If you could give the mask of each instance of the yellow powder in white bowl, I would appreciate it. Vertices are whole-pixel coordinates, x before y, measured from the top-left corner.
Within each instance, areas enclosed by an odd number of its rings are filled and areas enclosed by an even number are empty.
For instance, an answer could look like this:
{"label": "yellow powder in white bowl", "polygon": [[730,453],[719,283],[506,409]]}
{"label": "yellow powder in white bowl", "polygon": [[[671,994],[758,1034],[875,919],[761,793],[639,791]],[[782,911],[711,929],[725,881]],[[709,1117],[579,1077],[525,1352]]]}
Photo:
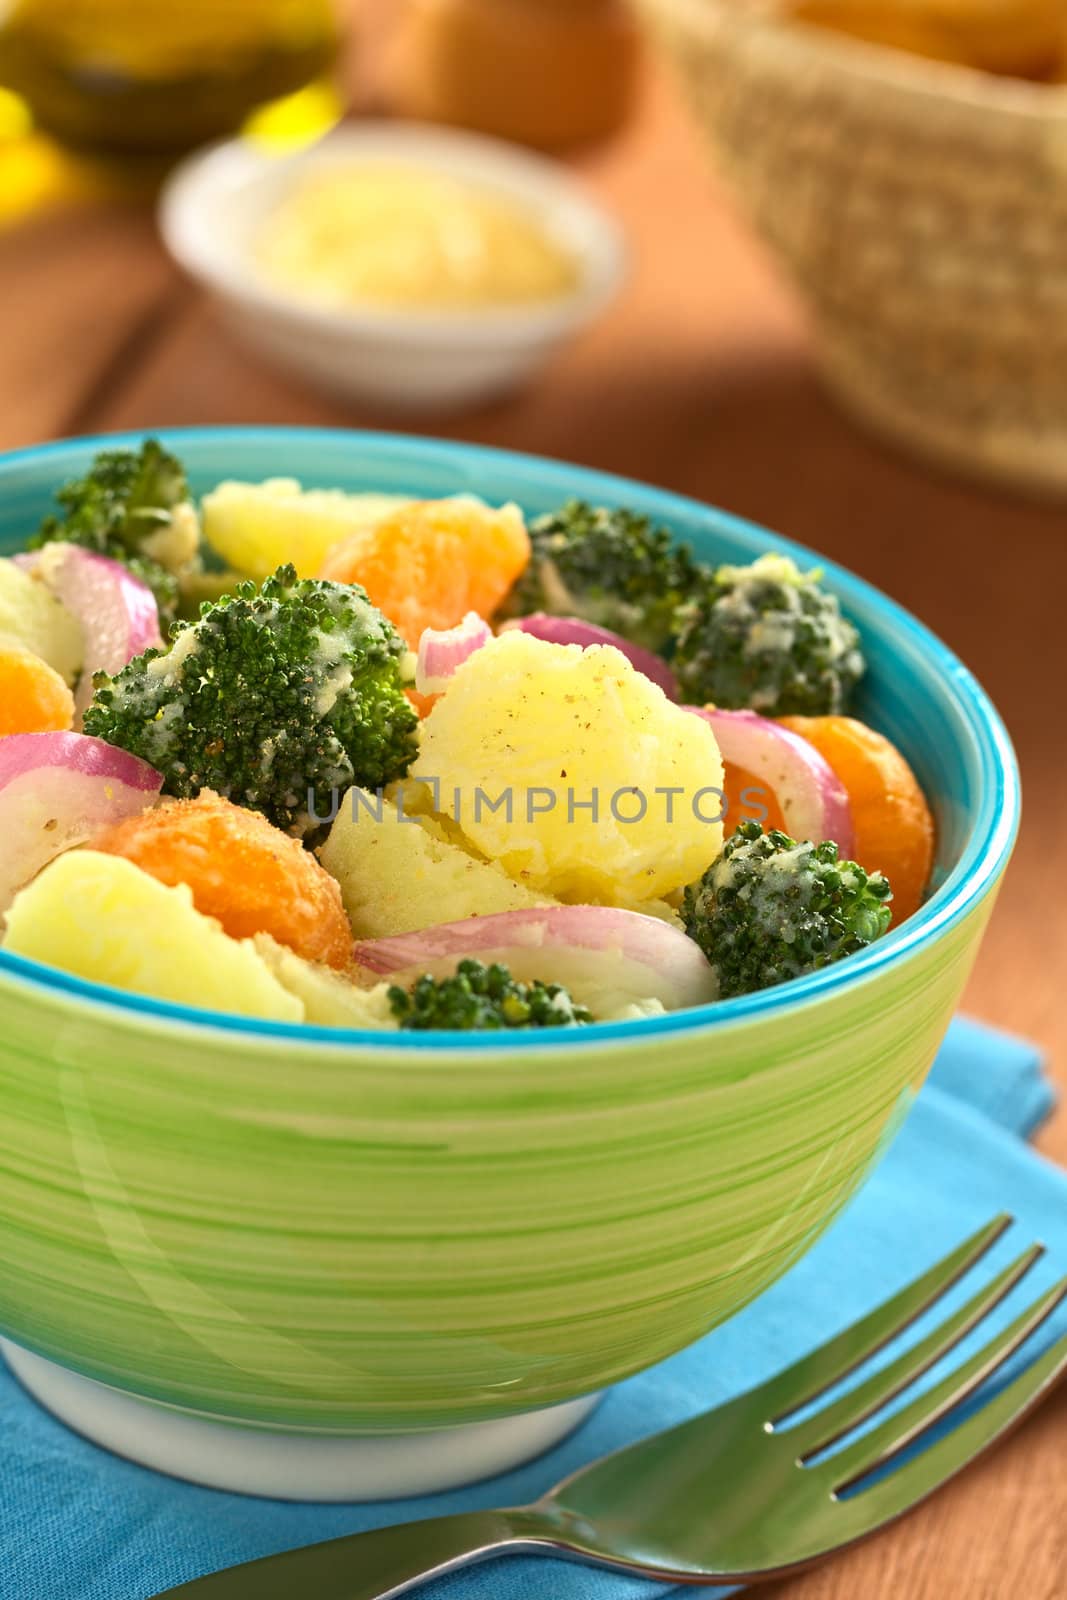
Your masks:
{"label": "yellow powder in white bowl", "polygon": [[281,199],[261,225],[252,253],[257,270],[274,285],[330,306],[463,311],[552,301],[575,291],[581,270],[573,254],[555,238],[534,210],[464,178],[410,165],[362,163],[304,173]]}

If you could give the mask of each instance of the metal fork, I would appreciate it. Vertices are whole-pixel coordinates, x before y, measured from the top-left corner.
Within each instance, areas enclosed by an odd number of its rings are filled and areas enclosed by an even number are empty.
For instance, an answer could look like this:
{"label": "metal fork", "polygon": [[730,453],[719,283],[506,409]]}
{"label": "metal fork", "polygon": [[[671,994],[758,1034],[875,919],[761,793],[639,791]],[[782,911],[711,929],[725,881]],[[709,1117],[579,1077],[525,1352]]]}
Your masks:
{"label": "metal fork", "polygon": [[1043,1253],[1041,1244],[1027,1249],[925,1337],[856,1386],[813,1411],[807,1410],[940,1300],[993,1246],[1013,1220],[1001,1215],[889,1301],[769,1382],[716,1409],[585,1466],[531,1506],[447,1516],[366,1532],[255,1561],[165,1591],[186,1600],[287,1600],[298,1593],[320,1600],[387,1600],[448,1571],[511,1552],[559,1557],[675,1584],[717,1585],[771,1578],[807,1565],[877,1530],[917,1504],[980,1454],[1042,1399],[1067,1367],[1067,1335],[927,1449],[898,1458],[987,1381],[1067,1297],[1067,1277],[1055,1284],[948,1376],[833,1453],[827,1451],[904,1392],[973,1330],[1013,1290]]}

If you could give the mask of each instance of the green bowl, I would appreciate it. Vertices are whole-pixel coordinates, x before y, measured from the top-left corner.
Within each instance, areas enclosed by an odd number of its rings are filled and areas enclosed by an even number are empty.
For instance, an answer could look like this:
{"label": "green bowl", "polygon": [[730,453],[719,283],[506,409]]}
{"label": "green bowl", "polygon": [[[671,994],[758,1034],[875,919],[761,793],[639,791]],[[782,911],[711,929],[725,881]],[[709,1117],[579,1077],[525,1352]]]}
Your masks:
{"label": "green bowl", "polygon": [[[0,1329],[14,1367],[52,1406],[103,1441],[190,1476],[271,1491],[274,1480],[204,1464],[206,1440],[324,1442],[447,1428],[521,1455],[575,1421],[590,1396],[696,1340],[775,1281],[835,1217],[892,1137],[932,1062],[970,971],[1016,833],[1019,803],[1015,759],[999,717],[970,673],[912,617],[858,579],[826,563],[827,580],[862,631],[870,666],[859,711],[903,747],[933,801],[940,830],[935,892],[918,914],[863,954],[785,987],[660,1019],[600,1026],[560,1038],[424,1035],[417,1040],[237,1020],[103,989],[0,952]],[[283,471],[311,484],[438,495],[468,490],[539,513],[574,495],[649,512],[710,559],[748,560],[772,544],[810,564],[811,553],[691,500],[561,463],[424,439],[299,429],[222,428],[168,433],[200,492],[225,476],[260,479]],[[58,483],[84,469],[100,440],[61,443],[0,458],[0,549],[13,553],[37,523]],[[152,1449],[151,1437],[180,1429],[187,1453]],[[191,1417],[228,1425],[200,1435]]]}

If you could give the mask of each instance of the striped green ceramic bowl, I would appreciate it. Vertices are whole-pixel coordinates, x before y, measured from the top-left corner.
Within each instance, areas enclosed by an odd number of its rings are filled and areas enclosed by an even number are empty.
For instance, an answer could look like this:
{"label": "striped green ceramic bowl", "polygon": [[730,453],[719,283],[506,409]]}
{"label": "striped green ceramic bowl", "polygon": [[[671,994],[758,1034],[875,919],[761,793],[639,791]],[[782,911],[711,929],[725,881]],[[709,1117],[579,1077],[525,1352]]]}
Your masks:
{"label": "striped green ceramic bowl", "polygon": [[[919,914],[862,955],[786,987],[660,1019],[603,1026],[544,1044],[535,1035],[398,1038],[251,1022],[122,995],[0,953],[0,1334],[23,1350],[118,1390],[200,1415],[276,1429],[397,1433],[502,1417],[586,1396],[680,1349],[764,1290],[814,1241],[869,1172],[921,1085],[962,991],[1011,850],[1018,817],[1017,773],[1008,737],[971,674],[914,619],[848,573],[827,565],[827,579],[862,630],[871,669],[859,711],[903,747],[935,804],[940,834],[936,891]],[[284,471],[310,484],[440,495],[465,490],[541,512],[572,496],[632,507],[667,523],[706,559],[749,560],[773,542],[766,532],[687,499],[564,464],[455,444],[347,432],[230,428],[169,434],[200,492],[227,475],[257,480]],[[56,484],[84,469],[99,441],[69,441],[0,459],[0,550],[17,550],[45,511]],[[812,553],[772,540],[808,564]]]}

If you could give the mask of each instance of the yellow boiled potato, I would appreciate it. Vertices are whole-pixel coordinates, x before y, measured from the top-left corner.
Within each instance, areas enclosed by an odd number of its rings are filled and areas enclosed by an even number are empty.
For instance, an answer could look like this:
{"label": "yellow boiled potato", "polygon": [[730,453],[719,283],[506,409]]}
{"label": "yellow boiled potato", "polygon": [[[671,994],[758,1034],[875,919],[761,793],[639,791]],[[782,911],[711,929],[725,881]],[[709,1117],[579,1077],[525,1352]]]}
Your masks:
{"label": "yellow boiled potato", "polygon": [[320,856],[323,866],[337,879],[356,938],[371,939],[415,931],[445,922],[544,905],[549,901],[509,877],[500,867],[480,859],[446,836],[444,827],[429,816],[410,816],[406,793],[403,820],[392,801],[352,789],[345,797]]}
{"label": "yellow boiled potato", "polygon": [[254,936],[252,942],[257,952],[280,984],[304,1005],[306,1023],[321,1026],[361,1029],[396,1029],[398,1025],[388,1000],[389,983],[381,982],[370,988],[362,988],[355,981],[341,976],[331,968],[304,959],[263,933]]}
{"label": "yellow boiled potato", "polygon": [[274,478],[258,484],[226,480],[202,499],[203,535],[210,546],[235,572],[261,581],[281,565],[291,561],[301,577],[316,577],[330,549],[362,526],[372,525],[408,501],[409,497],[373,493],[348,494],[338,490],[304,490],[296,479]]}
{"label": "yellow boiled potato", "polygon": [[71,686],[75,681],[83,663],[83,638],[81,624],[51,593],[43,583],[6,558],[0,558],[0,640],[19,644],[41,658]]}
{"label": "yellow boiled potato", "polygon": [[77,849],[57,858],[17,897],[8,912],[4,948],[86,979],[162,1000],[276,1021],[303,1022],[304,1004],[277,981],[250,942],[230,939],[215,921],[197,912],[187,886],[167,887],[122,857]]}
{"label": "yellow boiled potato", "polygon": [[720,849],[723,766],[709,724],[674,704],[613,646],[585,649],[548,643],[517,630],[505,632],[465,661],[423,724],[416,778],[439,781],[437,807],[456,822],[469,844],[529,889],[571,903],[593,902],[638,908],[699,877]]}

